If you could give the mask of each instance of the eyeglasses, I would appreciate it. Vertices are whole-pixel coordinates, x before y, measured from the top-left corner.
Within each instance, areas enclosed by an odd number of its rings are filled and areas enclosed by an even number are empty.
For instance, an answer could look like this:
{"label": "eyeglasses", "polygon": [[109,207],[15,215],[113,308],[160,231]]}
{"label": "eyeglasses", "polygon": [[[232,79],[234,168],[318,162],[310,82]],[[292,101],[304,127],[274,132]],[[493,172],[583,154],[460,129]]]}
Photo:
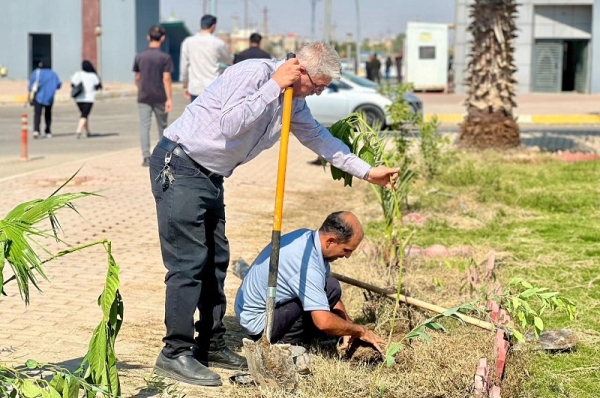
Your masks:
{"label": "eyeglasses", "polygon": [[318,86],[314,83],[308,71],[306,71],[306,75],[307,75],[313,87],[313,90],[315,94],[319,94],[323,92],[324,90],[328,88],[328,85],[324,85]]}

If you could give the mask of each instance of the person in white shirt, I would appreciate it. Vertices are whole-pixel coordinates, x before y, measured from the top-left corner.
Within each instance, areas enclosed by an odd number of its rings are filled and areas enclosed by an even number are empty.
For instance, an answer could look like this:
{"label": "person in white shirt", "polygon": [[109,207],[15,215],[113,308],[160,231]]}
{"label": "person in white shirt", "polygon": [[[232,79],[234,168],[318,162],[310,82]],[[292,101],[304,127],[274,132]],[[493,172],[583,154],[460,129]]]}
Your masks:
{"label": "person in white shirt", "polygon": [[80,138],[84,127],[86,131],[86,137],[89,137],[90,133],[89,124],[89,116],[95,100],[96,95],[96,91],[102,88],[102,83],[91,62],[85,59],[82,63],[82,69],[74,74],[71,79],[71,86],[75,87],[81,83],[83,87],[81,91],[74,99],[80,111],[80,117],[77,128],[77,138]]}
{"label": "person in white shirt", "polygon": [[181,46],[180,69],[180,79],[183,84],[184,92],[185,97],[192,102],[219,76],[219,63],[223,63],[227,65],[232,65],[233,57],[227,48],[226,43],[213,35],[216,28],[217,17],[207,14],[201,18],[201,28],[200,32],[185,39]]}

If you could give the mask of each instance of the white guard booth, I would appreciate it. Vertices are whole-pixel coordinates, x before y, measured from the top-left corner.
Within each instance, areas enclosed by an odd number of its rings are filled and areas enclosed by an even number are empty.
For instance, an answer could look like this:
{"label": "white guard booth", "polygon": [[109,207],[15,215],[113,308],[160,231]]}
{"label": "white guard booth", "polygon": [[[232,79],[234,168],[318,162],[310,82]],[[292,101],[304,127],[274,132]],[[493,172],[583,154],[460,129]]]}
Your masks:
{"label": "white guard booth", "polygon": [[448,75],[448,25],[444,24],[415,22],[408,22],[407,25],[404,49],[404,81],[413,84],[416,91],[445,91],[447,87]]}

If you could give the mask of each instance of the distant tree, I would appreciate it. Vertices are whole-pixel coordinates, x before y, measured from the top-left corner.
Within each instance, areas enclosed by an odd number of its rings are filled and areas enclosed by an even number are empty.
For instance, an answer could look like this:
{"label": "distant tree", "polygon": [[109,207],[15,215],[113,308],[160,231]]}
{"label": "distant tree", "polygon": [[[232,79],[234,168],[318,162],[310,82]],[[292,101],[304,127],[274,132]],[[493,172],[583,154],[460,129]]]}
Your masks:
{"label": "distant tree", "polygon": [[517,36],[515,20],[517,15],[517,5],[515,0],[476,0],[471,6],[472,21],[467,29],[473,37],[467,69],[466,83],[468,96],[465,102],[467,114],[460,127],[459,143],[463,146],[481,148],[503,148],[520,146],[519,127],[513,115],[513,108],[516,107],[514,85],[516,81],[514,74],[517,69],[514,65],[514,40]]}
{"label": "distant tree", "polygon": [[405,38],[405,33],[401,33],[397,35],[392,44],[392,50],[394,53],[398,53],[402,51],[403,51],[404,44]]}

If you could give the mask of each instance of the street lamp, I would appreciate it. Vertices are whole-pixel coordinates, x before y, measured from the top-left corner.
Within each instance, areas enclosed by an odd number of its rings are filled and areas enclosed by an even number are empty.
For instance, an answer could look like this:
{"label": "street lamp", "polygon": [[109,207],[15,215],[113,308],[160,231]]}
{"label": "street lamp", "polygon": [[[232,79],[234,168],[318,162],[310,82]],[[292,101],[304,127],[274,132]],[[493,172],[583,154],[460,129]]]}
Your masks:
{"label": "street lamp", "polygon": [[353,37],[352,33],[347,33],[346,38],[346,55],[348,68],[352,70],[355,68],[351,68],[352,62],[351,49],[351,45]]}
{"label": "street lamp", "polygon": [[356,55],[355,74],[359,75],[358,74],[358,73],[360,65],[360,54],[361,50],[360,43],[361,38],[360,35],[360,19],[359,0],[355,0],[356,13],[357,27],[356,46],[355,57]]}
{"label": "street lamp", "polygon": [[100,77],[101,76],[102,64],[102,51],[101,44],[102,28],[100,24],[98,24],[95,28],[94,32],[96,37],[96,52],[97,72]]}

